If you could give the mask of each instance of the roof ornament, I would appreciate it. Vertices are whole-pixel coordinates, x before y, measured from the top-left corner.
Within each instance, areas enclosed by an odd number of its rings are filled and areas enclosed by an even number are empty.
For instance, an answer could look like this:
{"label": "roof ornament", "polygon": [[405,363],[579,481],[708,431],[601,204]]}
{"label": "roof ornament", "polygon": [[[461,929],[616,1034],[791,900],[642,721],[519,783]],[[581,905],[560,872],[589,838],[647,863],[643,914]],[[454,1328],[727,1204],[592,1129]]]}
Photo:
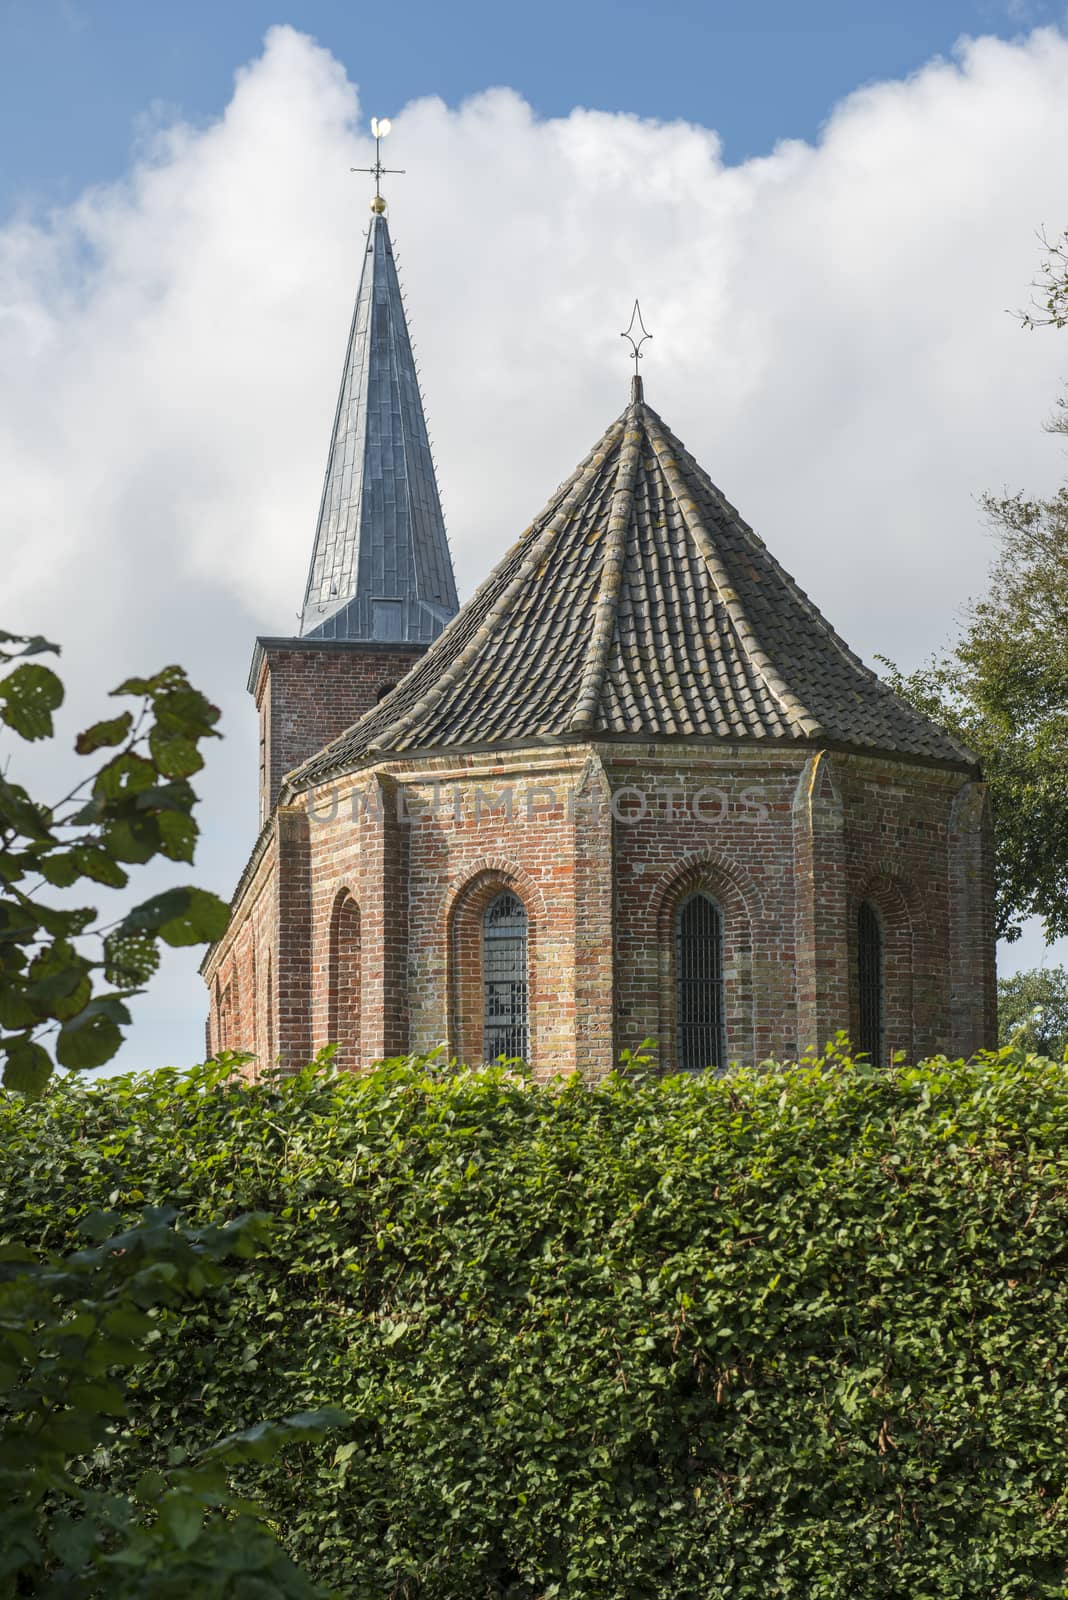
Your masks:
{"label": "roof ornament", "polygon": [[396,175],[403,175],[406,169],[388,169],[381,164],[381,141],[390,133],[392,125],[390,119],[384,118],[372,117],[370,123],[371,132],[376,142],[376,157],[374,166],[365,169],[351,168],[350,171],[368,173],[374,176],[376,181],[376,195],[370,203],[370,210],[377,215],[385,214],[387,203],[381,192],[380,179],[383,174]]}
{"label": "roof ornament", "polygon": [[[645,327],[641,314],[639,302],[636,298],[628,328],[619,335],[628,340],[632,347],[632,358],[634,362],[634,373],[632,381],[632,402],[636,403],[643,399],[642,383],[638,371],[638,361],[643,359],[642,344],[653,337]],[[636,321],[640,334],[634,332]]]}

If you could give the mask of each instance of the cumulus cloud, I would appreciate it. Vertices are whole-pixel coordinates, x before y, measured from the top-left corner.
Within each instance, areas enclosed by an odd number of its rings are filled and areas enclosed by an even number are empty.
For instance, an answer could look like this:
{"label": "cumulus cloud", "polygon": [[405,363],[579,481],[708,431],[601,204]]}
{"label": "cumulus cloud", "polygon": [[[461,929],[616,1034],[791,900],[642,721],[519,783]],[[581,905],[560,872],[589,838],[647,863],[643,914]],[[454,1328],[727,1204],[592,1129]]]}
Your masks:
{"label": "cumulus cloud", "polygon": [[[835,108],[816,147],[793,141],[738,166],[724,165],[715,129],[585,110],[544,122],[510,89],[492,89],[455,108],[427,98],[396,112],[389,153],[408,170],[388,190],[462,595],[468,593],[626,401],[628,365],[619,335],[637,293],[654,336],[643,365],[648,397],[855,647],[913,664],[946,638],[967,596],[981,589],[991,550],[975,500],[984,488],[1052,488],[1064,459],[1041,427],[1064,377],[1063,340],[1022,333],[1004,309],[1024,302],[1038,261],[1037,228],[1063,226],[1063,150],[1068,144],[1068,39],[1048,28],[1015,42],[975,39],[906,80],[865,86]],[[203,874],[228,891],[255,832],[255,726],[244,683],[253,635],[296,627],[366,215],[365,181],[348,173],[371,158],[366,107],[340,64],[306,36],[281,26],[238,77],[223,116],[195,129],[162,113],[140,130],[128,175],[43,218],[17,217],[0,231],[0,474],[5,490],[6,624],[62,637],[73,687],[71,725],[123,674],[179,658],[224,707],[227,735],[205,779]],[[153,997],[144,1001],[125,1063],[192,1059],[199,1053],[204,1000],[191,959],[175,957]]]}

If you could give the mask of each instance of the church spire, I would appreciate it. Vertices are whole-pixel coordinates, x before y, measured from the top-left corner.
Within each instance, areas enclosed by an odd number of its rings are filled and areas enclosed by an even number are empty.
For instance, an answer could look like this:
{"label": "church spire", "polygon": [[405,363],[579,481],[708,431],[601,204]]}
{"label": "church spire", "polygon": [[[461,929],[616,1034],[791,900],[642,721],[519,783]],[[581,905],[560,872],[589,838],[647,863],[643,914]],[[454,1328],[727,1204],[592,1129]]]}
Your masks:
{"label": "church spire", "polygon": [[316,639],[430,644],[458,610],[454,577],[381,186],[381,137],[390,130],[385,120],[371,124],[376,138],[376,190],[337,407],[301,623],[301,635]]}

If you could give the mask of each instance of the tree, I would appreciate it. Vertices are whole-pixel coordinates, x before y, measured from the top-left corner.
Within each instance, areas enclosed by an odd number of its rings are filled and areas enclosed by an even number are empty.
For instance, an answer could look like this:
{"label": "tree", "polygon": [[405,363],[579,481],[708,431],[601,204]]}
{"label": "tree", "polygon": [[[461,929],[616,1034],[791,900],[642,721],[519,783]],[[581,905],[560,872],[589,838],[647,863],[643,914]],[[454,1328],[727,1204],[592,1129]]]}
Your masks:
{"label": "tree", "polygon": [[[131,1017],[126,1002],[140,991],[159,964],[161,943],[177,947],[216,939],[227,926],[228,908],[216,895],[192,886],[170,889],[147,900],[107,924],[99,922],[96,908],[41,897],[46,887],[72,891],[87,882],[112,890],[125,889],[133,868],[158,857],[191,863],[199,830],[192,814],[197,799],[188,779],[202,767],[201,741],[216,736],[217,709],[189,683],[183,669],[172,665],[148,678],[127,678],[112,694],[136,703],[80,733],[74,747],[81,758],[108,751],[106,759],[55,804],[44,804],[0,771],[0,1039],[4,1085],[31,1096],[42,1092],[57,1063],[69,1069],[97,1068],[115,1055]],[[0,722],[24,741],[54,737],[53,714],[65,699],[63,682],[50,667],[23,658],[59,651],[44,638],[0,633]]]}
{"label": "tree", "polygon": [[137,1369],[152,1363],[161,1314],[224,1283],[223,1257],[252,1257],[269,1235],[269,1218],[253,1214],[224,1225],[193,1230],[177,1226],[171,1209],[150,1209],[140,1223],[117,1234],[115,1215],[92,1213],[80,1226],[87,1246],[70,1256],[38,1259],[26,1248],[9,1244],[0,1251],[0,1495],[5,1506],[0,1536],[0,1593],[115,1600],[179,1600],[194,1593],[206,1600],[304,1600],[325,1593],[293,1564],[262,1522],[258,1507],[232,1493],[227,1472],[246,1463],[270,1461],[287,1445],[315,1442],[347,1419],[334,1409],[301,1414],[234,1433],[190,1460],[180,1451],[142,1473],[132,1497],[114,1487],[94,1488],[87,1472],[89,1459],[121,1446],[120,1432]]}
{"label": "tree", "polygon": [[1068,325],[1068,229],[1058,239],[1051,241],[1043,231],[1039,235],[1045,255],[1040,276],[1032,286],[1038,297],[1032,296],[1032,311],[1018,313],[1023,326],[1034,329],[1043,326],[1062,328]]}
{"label": "tree", "polygon": [[[907,675],[882,658],[890,685],[977,754],[989,785],[993,807],[997,856],[997,932],[1008,941],[1019,937],[1021,922],[1034,914],[1042,917],[1048,942],[1068,934],[1068,484],[1048,498],[985,496],[983,506],[1000,542],[987,596],[971,606],[963,634],[952,649]],[[1045,255],[1031,311],[1017,314],[1026,328],[1068,326],[1068,230],[1055,242],[1040,234]],[[1063,397],[1047,431],[1068,435],[1068,408]]]}
{"label": "tree", "polygon": [[973,604],[963,634],[950,651],[912,674],[904,675],[887,663],[890,684],[979,755],[992,796],[997,850],[997,925],[999,935],[1011,940],[1019,935],[1021,920],[1035,913],[1043,918],[1048,940],[1068,934],[1068,485],[1048,499],[986,497],[984,506],[1001,542],[986,598]]}
{"label": "tree", "polygon": [[998,1012],[999,1042],[1002,1046],[1013,1045],[1056,1059],[1062,1059],[1068,1044],[1068,970],[1061,966],[1026,970],[998,980]]}

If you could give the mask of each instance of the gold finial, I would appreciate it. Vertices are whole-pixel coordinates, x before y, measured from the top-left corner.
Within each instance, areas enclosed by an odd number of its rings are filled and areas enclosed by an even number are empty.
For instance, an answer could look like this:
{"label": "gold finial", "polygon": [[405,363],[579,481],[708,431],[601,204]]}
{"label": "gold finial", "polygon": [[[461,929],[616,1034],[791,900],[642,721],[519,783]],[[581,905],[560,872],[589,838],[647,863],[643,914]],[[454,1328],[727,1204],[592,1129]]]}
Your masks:
{"label": "gold finial", "polygon": [[371,131],[376,143],[376,157],[374,166],[366,169],[351,168],[351,171],[367,172],[376,178],[376,191],[370,205],[371,211],[376,215],[383,215],[387,209],[387,203],[381,193],[380,182],[382,174],[403,174],[406,169],[386,169],[381,162],[381,141],[392,131],[390,119],[373,117],[370,123]]}

